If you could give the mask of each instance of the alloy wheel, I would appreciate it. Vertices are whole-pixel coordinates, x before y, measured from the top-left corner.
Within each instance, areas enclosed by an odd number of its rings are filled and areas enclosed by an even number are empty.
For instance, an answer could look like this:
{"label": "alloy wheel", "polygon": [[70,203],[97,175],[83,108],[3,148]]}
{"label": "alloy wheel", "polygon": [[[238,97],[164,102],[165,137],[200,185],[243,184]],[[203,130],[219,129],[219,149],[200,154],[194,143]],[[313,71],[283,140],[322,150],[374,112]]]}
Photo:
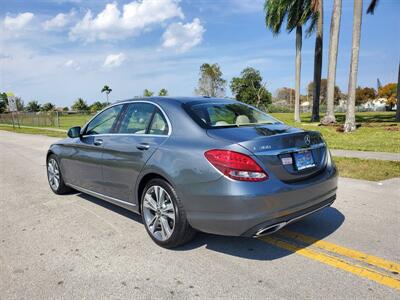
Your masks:
{"label": "alloy wheel", "polygon": [[51,158],[48,162],[47,166],[48,178],[49,183],[52,189],[56,192],[59,187],[60,183],[60,176],[59,167],[57,162],[55,159]]}
{"label": "alloy wheel", "polygon": [[149,188],[146,192],[143,200],[143,204],[142,211],[147,228],[153,237],[160,241],[164,241],[169,239],[173,233],[175,226],[175,209],[174,204],[170,196],[166,190],[162,186],[154,185]]}

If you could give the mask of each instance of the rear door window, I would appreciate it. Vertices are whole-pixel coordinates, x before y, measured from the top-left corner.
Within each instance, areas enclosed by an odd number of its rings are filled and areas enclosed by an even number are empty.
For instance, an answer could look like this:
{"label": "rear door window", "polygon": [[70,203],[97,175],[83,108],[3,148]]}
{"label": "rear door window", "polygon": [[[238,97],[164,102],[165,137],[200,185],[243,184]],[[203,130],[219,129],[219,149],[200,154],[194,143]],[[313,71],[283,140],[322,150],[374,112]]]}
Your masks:
{"label": "rear door window", "polygon": [[151,104],[147,103],[133,103],[128,105],[128,107],[124,115],[119,127],[118,133],[133,134],[145,134],[149,126],[154,112],[155,106]]}

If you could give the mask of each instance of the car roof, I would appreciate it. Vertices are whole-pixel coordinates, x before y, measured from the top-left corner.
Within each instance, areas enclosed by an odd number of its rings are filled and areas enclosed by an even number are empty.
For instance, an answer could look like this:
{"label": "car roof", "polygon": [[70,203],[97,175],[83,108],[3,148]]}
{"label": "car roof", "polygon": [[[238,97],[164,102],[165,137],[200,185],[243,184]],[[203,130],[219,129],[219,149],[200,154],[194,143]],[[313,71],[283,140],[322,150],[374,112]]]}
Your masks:
{"label": "car roof", "polygon": [[195,97],[176,97],[164,96],[161,96],[157,97],[143,97],[123,100],[115,102],[115,104],[124,102],[124,103],[128,102],[143,101],[153,101],[151,102],[159,103],[165,101],[174,102],[178,104],[196,103],[200,103],[205,102],[203,103],[212,102],[229,103],[236,102],[236,100],[227,98],[223,98],[205,97],[201,96]]}

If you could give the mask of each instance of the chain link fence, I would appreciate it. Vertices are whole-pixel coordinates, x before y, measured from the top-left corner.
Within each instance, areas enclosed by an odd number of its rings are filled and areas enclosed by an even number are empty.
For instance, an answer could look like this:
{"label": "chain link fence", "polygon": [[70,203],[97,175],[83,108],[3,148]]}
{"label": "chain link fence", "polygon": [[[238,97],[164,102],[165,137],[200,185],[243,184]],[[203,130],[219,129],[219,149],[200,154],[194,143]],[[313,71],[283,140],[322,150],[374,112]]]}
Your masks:
{"label": "chain link fence", "polygon": [[35,127],[43,127],[56,128],[67,129],[74,126],[81,126],[85,124],[93,115],[93,114],[82,112],[62,112],[52,111],[50,112],[24,112],[6,113],[0,114],[0,124],[15,125]]}

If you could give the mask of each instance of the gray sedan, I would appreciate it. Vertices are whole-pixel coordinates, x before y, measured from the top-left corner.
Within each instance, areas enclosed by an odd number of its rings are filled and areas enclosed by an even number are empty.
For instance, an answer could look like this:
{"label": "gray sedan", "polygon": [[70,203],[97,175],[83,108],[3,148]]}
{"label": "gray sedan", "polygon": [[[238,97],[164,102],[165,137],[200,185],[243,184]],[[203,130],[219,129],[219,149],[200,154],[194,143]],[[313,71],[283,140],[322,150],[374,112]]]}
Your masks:
{"label": "gray sedan", "polygon": [[153,97],[119,102],[108,107],[92,118],[83,128],[73,127],[68,132],[68,138],[53,144],[47,154],[47,171],[49,184],[53,192],[60,194],[75,190],[97,197],[123,207],[141,215],[148,234],[158,245],[169,248],[176,247],[190,241],[197,231],[223,235],[255,237],[275,232],[287,224],[332,204],[336,197],[337,181],[337,171],[324,141],[318,132],[306,131],[288,126],[253,107],[234,100],[209,98],[183,98]]}

